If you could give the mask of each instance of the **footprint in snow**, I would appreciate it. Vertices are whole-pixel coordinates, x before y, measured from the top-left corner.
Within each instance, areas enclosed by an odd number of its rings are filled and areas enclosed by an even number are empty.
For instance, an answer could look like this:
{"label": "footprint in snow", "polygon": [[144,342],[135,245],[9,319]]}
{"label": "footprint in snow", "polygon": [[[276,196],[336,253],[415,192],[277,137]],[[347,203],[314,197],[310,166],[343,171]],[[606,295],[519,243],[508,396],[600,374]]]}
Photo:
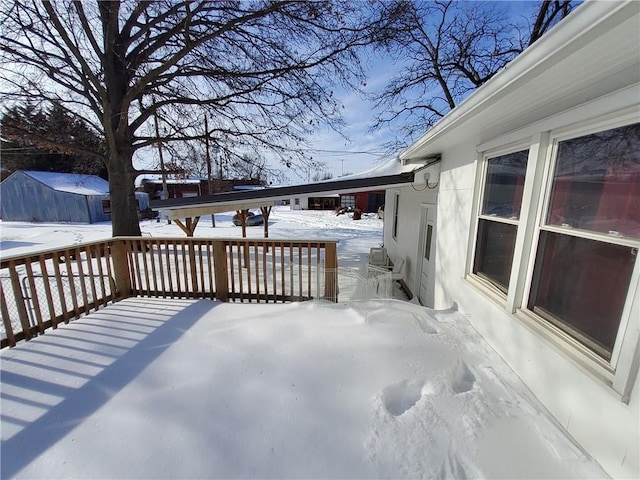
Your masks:
{"label": "footprint in snow", "polygon": [[401,382],[387,387],[383,391],[383,402],[386,409],[392,416],[400,416],[415,405],[422,396],[423,383],[416,380],[405,380]]}
{"label": "footprint in snow", "polygon": [[470,391],[474,386],[476,378],[472,371],[464,361],[458,361],[453,371],[451,387],[456,394]]}

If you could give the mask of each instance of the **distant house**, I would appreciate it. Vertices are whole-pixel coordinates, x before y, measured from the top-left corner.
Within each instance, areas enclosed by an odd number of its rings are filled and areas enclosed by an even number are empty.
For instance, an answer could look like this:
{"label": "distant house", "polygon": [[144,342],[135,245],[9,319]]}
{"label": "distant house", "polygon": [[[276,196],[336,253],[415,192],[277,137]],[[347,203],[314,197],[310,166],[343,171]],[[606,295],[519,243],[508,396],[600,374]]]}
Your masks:
{"label": "distant house", "polygon": [[[1,197],[0,210],[2,219],[7,221],[92,223],[111,220],[111,206],[108,181],[93,175],[72,174],[52,172],[16,171],[0,184]],[[142,192],[136,192],[139,212],[149,210],[149,196]]]}
{"label": "distant house", "polygon": [[340,193],[340,203],[342,207],[349,207],[358,208],[366,213],[376,213],[380,207],[384,205],[385,199],[385,190],[375,190],[377,191],[372,191],[348,193]]}
{"label": "distant house", "polygon": [[335,210],[340,204],[340,196],[337,194],[327,194],[312,196],[303,195],[290,198],[290,208],[293,210]]}
{"label": "distant house", "polygon": [[506,361],[570,435],[615,478],[640,478],[640,210],[640,1],[608,2],[587,1],[442,119],[400,155],[401,166],[423,165],[416,177],[423,181],[423,187],[401,186],[386,191],[384,246],[392,260],[404,259],[404,279],[422,305],[437,309],[456,308]]}
{"label": "distant house", "polygon": [[367,191],[343,193],[328,193],[321,196],[311,196],[303,195],[292,197],[290,201],[291,209],[298,210],[332,210],[339,207],[348,208],[357,208],[365,212],[377,212],[378,208],[384,204],[385,198],[385,190],[376,190],[374,191]]}
{"label": "distant house", "polygon": [[[209,194],[208,181],[205,179],[195,178],[176,179],[172,178],[165,181],[167,188],[167,198],[188,198],[197,197]],[[217,193],[260,188],[264,188],[264,182],[254,179],[213,179],[211,182],[211,193]],[[158,200],[162,199],[163,182],[161,178],[143,178],[138,189],[140,191],[147,193],[151,200]]]}
{"label": "distant house", "polygon": [[[167,193],[167,198],[184,198],[201,196],[203,193],[206,194],[206,181],[199,179],[166,179]],[[151,200],[162,199],[163,184],[162,180],[157,178],[142,178],[140,187],[137,190],[147,193]]]}

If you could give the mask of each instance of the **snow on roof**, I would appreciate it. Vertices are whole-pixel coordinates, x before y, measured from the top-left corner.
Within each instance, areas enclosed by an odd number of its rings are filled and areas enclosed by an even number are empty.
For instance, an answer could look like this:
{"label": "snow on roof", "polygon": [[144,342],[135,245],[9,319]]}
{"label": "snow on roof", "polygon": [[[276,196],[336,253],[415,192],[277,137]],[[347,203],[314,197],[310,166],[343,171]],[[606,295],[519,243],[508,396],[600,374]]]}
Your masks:
{"label": "snow on roof", "polygon": [[415,170],[417,166],[404,164],[400,161],[398,157],[394,157],[381,162],[373,167],[362,172],[341,176],[336,179],[332,179],[326,180],[326,182],[359,179],[364,179],[388,176],[411,172]]}
{"label": "snow on roof", "polygon": [[[195,178],[187,178],[185,179],[166,179],[166,183],[174,185],[177,184],[200,184],[201,182],[207,180]],[[162,184],[163,180],[160,178],[145,178],[147,177],[141,179],[141,184]]]}
{"label": "snow on roof", "polygon": [[83,195],[109,195],[109,183],[105,180],[95,175],[75,174],[52,172],[24,171],[25,174],[38,181],[57,191],[65,192]]}
{"label": "snow on roof", "polygon": [[233,190],[262,190],[266,188],[262,185],[235,185],[237,186],[233,186]]}

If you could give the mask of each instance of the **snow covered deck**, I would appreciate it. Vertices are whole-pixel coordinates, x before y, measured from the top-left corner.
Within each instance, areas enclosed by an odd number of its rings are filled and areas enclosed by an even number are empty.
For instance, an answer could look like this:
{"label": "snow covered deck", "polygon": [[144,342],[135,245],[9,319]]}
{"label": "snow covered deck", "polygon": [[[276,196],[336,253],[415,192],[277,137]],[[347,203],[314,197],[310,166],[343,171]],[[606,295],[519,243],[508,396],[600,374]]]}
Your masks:
{"label": "snow covered deck", "polygon": [[0,353],[2,386],[0,408],[2,420],[2,478],[474,478],[601,478],[607,475],[570,440],[524,386],[457,312],[432,312],[417,305],[396,301],[367,301],[354,308],[347,305],[312,302],[285,304],[236,304],[205,300],[129,298]]}

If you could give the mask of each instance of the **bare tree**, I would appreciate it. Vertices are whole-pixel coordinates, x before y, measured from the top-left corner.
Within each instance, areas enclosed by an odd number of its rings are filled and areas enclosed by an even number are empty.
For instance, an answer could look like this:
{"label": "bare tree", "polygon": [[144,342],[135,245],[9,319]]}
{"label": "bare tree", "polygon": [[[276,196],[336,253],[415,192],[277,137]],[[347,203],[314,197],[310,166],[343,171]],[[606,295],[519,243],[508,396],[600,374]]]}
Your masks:
{"label": "bare tree", "polygon": [[[338,129],[340,122],[337,103],[333,98],[331,83],[354,88],[363,80],[357,49],[372,42],[372,31],[384,23],[368,2],[254,0],[250,2],[223,0],[194,2],[190,0],[122,1],[58,1],[0,0],[1,93],[4,101],[57,101],[70,111],[83,116],[105,140],[111,194],[113,235],[140,235],[134,192],[134,178],[141,173],[133,165],[134,153],[159,141],[167,143],[223,136],[230,152],[249,146],[274,151],[286,165],[295,166],[304,147],[307,134],[323,121]],[[152,126],[156,114],[162,123],[164,134],[158,139]],[[202,119],[206,113],[210,119],[208,132],[203,132]]]}
{"label": "bare tree", "polygon": [[531,33],[529,37],[529,46],[537,40],[547,31],[560,20],[568,15],[573,9],[575,3],[570,0],[544,0],[540,3],[536,17],[531,29]]}
{"label": "bare tree", "polygon": [[459,2],[448,0],[399,2],[387,4],[394,27],[386,30],[377,39],[377,45],[385,50],[394,59],[398,72],[382,91],[372,95],[377,111],[372,128],[373,131],[393,124],[399,135],[385,147],[395,149],[410,143],[476,89],[490,79],[526,48],[571,11],[571,0],[542,1],[535,8],[535,22],[531,26],[525,17],[518,25],[509,14],[506,2]]}

